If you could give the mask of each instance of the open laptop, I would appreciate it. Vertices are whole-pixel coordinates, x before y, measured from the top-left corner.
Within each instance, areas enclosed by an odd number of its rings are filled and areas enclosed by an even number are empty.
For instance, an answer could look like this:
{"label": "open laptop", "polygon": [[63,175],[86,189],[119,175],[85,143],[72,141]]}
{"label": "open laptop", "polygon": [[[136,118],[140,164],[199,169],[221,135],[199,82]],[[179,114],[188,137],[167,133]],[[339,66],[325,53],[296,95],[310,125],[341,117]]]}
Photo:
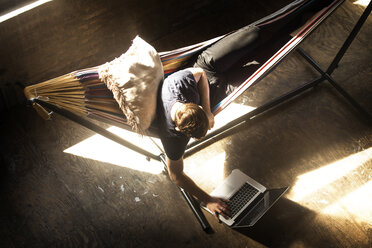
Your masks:
{"label": "open laptop", "polygon": [[224,218],[223,216],[219,215],[220,220],[229,226],[234,228],[243,227],[249,227],[254,225],[273,205],[289,188],[285,187],[276,189],[268,189],[236,168],[211,194],[213,196],[229,200],[228,206],[229,205],[231,212],[231,218]]}

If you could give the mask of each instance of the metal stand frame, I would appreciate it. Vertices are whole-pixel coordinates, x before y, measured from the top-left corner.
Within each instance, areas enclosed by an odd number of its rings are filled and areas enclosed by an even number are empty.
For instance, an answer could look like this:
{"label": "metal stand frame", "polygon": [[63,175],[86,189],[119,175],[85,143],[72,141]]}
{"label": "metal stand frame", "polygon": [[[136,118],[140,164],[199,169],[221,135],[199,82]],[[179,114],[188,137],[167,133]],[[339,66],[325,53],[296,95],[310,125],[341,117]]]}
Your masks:
{"label": "metal stand frame", "polygon": [[[307,54],[300,48],[296,50],[322,75],[317,78],[279,97],[232,121],[220,128],[211,132],[201,140],[192,142],[188,145],[184,156],[186,157],[193,153],[203,144],[216,140],[228,131],[248,122],[253,118],[265,112],[302,93],[307,90],[316,86],[323,81],[326,80],[357,110],[366,120],[371,121],[371,115],[367,112],[338,84],[334,80],[331,75],[356,36],[369,15],[372,7],[372,2],[370,2],[337,54],[326,71],[323,71],[317,63]],[[89,129],[126,147],[145,156],[150,159],[151,158],[164,163],[165,168],[167,168],[165,160],[164,154],[156,155],[149,152],[127,141],[97,125],[79,116],[38,99],[34,99],[33,101]],[[194,197],[187,193],[181,188],[179,188],[187,203],[201,225],[203,230],[212,234],[212,230],[201,209],[199,204]]]}

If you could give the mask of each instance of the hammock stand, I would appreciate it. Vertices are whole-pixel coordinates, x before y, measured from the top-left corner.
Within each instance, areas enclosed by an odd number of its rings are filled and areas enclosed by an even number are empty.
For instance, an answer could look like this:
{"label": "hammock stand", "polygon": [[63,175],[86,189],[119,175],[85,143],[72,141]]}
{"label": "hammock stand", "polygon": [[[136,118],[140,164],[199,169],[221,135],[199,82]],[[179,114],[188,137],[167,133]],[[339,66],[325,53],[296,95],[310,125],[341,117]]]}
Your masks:
{"label": "hammock stand", "polygon": [[[216,140],[223,134],[243,124],[248,122],[255,117],[273,108],[315,86],[326,80],[367,120],[371,121],[371,115],[367,112],[332,78],[331,74],[335,69],[362,26],[371,12],[372,5],[371,1],[341,47],[326,71],[323,71],[314,59],[313,59],[300,48],[296,48],[297,52],[306,59],[306,61],[318,71],[321,75],[305,84],[268,102],[248,113],[207,134],[203,139],[196,141],[190,142],[187,147],[184,157],[190,156],[192,154],[204,144]],[[276,54],[267,62],[261,67],[235,91],[213,109],[213,113],[217,113],[234,100],[251,85],[258,82],[270,73],[282,60],[286,56],[310,33],[333,11],[342,4],[343,0],[335,0],[332,4],[325,9],[322,13],[317,16]],[[93,131],[151,159],[163,162],[166,170],[165,156],[163,151],[158,155],[149,152],[137,146],[72,112],[56,106],[45,101],[40,98],[36,98],[29,100],[33,103],[36,103],[73,121]],[[213,231],[200,208],[199,202],[192,196],[181,188],[179,188],[186,201],[205,232],[212,233]],[[193,50],[195,46],[203,48],[215,42],[224,36],[221,36],[201,44],[184,48],[187,51]]]}

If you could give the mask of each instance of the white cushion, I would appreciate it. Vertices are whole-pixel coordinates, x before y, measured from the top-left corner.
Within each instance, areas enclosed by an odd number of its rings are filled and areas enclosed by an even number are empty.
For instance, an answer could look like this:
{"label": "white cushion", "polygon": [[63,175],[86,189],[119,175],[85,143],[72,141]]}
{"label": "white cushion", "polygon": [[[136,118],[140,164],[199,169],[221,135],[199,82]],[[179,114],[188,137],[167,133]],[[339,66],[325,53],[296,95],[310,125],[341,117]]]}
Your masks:
{"label": "white cushion", "polygon": [[113,93],[114,97],[127,119],[129,125],[131,125],[133,130],[142,133],[149,127],[156,114],[157,90],[160,83],[164,78],[164,73],[160,57],[157,52],[153,47],[138,36],[134,39],[130,48],[122,55],[118,58],[99,67],[99,74],[100,78]]}

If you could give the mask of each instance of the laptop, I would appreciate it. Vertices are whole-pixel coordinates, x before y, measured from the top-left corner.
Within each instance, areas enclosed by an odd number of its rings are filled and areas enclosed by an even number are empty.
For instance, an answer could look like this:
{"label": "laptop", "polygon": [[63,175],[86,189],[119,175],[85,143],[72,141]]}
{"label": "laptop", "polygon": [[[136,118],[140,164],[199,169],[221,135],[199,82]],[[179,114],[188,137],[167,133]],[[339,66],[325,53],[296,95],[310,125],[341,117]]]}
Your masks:
{"label": "laptop", "polygon": [[[221,215],[219,215],[219,219],[227,225],[233,228],[245,227],[249,227],[254,225],[275,203],[288,189],[290,187],[286,187],[275,189],[268,189],[236,168],[210,195],[213,196],[229,200],[228,206],[229,205],[231,212],[231,218],[225,218]],[[208,208],[203,207],[208,211],[210,212]]]}

